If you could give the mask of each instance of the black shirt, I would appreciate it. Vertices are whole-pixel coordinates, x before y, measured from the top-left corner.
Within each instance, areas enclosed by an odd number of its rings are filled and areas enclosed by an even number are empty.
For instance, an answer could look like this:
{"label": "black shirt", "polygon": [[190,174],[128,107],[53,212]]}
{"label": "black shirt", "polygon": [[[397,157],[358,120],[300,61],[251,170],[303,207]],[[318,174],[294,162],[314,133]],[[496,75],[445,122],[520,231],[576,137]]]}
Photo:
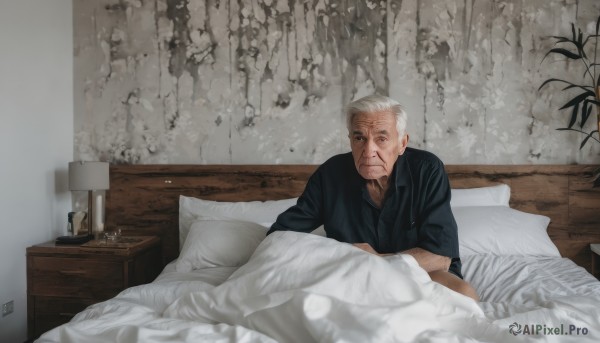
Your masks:
{"label": "black shirt", "polygon": [[442,162],[432,153],[407,147],[404,154],[399,156],[390,177],[390,185],[380,209],[374,204],[367,190],[366,181],[358,174],[351,152],[334,156],[321,165],[309,179],[303,194],[299,198],[297,204],[279,215],[269,232],[280,230],[289,230],[303,232],[310,232],[323,224],[327,237],[349,243],[368,243],[379,253],[396,253],[413,248],[418,247],[438,255],[450,257],[452,261],[450,271],[462,278],[458,241],[457,226],[450,208],[451,193],[448,179]]}

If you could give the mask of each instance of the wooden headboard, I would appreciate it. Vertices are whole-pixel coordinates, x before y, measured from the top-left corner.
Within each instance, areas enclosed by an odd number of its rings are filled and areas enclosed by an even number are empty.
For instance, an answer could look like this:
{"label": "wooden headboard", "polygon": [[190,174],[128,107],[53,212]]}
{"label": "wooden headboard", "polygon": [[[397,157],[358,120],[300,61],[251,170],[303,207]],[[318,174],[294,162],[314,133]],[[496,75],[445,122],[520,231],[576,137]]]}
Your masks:
{"label": "wooden headboard", "polygon": [[[110,189],[107,193],[107,205],[106,222],[108,228],[120,227],[125,235],[159,235],[162,240],[164,261],[169,262],[178,256],[178,195],[192,196],[210,200],[223,201],[276,200],[299,196],[308,178],[318,166],[312,165],[111,165],[110,170]],[[505,183],[511,187],[511,207],[527,212],[542,214],[551,218],[549,233],[563,256],[590,270],[590,242],[600,242],[600,189],[592,189],[589,179],[594,166],[569,165],[449,165],[446,168],[453,188],[479,187]]]}

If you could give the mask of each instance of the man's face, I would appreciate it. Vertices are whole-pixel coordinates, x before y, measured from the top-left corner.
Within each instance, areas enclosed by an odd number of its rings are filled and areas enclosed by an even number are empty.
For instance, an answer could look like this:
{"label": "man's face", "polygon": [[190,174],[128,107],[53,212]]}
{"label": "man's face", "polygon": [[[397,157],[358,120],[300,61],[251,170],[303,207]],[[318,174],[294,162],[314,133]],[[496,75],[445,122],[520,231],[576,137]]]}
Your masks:
{"label": "man's face", "polygon": [[366,179],[379,179],[385,176],[390,176],[398,156],[404,153],[406,147],[408,142],[408,135],[404,135],[401,140],[399,138],[394,114],[389,112],[379,112],[369,115],[362,113],[357,114],[353,117],[349,135],[354,162],[359,174]]}

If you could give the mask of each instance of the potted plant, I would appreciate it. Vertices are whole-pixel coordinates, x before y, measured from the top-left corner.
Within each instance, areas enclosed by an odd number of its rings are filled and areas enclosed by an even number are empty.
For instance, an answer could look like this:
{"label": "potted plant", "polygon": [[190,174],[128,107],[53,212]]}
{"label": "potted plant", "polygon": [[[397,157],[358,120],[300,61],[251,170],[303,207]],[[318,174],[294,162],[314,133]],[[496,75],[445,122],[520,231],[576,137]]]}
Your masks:
{"label": "potted plant", "polygon": [[[556,41],[553,48],[546,53],[543,60],[548,56],[552,54],[562,55],[569,60],[576,60],[583,64],[584,72],[581,80],[573,82],[555,78],[551,78],[543,82],[538,91],[551,82],[557,82],[566,84],[563,90],[578,89],[577,94],[563,105],[559,110],[570,110],[570,118],[567,127],[556,129],[563,131],[575,131],[585,135],[580,145],[581,150],[590,139],[600,143],[600,58],[598,54],[600,23],[600,15],[596,21],[595,34],[584,35],[581,30],[571,23],[571,37],[555,36],[550,37]],[[589,132],[584,131],[584,126],[596,108],[594,129]],[[594,187],[600,186],[600,170],[596,170],[594,174]]]}

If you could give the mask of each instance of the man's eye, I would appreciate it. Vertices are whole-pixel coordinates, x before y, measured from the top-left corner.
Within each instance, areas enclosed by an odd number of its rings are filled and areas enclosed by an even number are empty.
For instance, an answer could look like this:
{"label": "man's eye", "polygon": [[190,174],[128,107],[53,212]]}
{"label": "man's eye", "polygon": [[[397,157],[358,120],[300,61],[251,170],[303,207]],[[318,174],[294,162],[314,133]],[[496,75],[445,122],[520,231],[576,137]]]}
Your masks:
{"label": "man's eye", "polygon": [[356,136],[355,135],[354,140],[359,141],[364,141],[364,137]]}

